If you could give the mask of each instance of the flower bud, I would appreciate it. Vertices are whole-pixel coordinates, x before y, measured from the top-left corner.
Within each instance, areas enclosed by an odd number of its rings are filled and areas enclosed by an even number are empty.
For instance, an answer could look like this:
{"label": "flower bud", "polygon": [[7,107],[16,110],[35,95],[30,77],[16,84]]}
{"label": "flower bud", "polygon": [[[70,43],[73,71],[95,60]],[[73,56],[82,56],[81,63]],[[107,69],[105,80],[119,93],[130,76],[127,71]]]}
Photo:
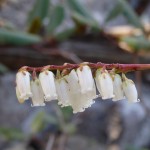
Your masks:
{"label": "flower bud", "polygon": [[113,82],[111,77],[107,70],[101,71],[103,70],[98,69],[96,72],[96,75],[95,79],[98,90],[99,91],[101,96],[102,96],[102,99],[107,99],[112,98],[114,97],[113,90]]}
{"label": "flower bud", "polygon": [[25,71],[19,71],[16,76],[16,91],[17,97],[20,103],[24,102],[24,100],[26,100],[30,97],[32,96],[30,85],[30,76],[29,72]]}
{"label": "flower bud", "polygon": [[115,97],[114,96],[113,101],[115,101],[124,99],[124,94],[122,84],[122,80],[119,74],[115,74],[113,77],[113,89]]}
{"label": "flower bud", "polygon": [[56,99],[57,99],[56,89],[54,79],[55,81],[54,77],[54,74],[50,71],[46,70],[44,71],[39,74],[39,78],[42,88],[44,95],[46,101],[50,101]]}
{"label": "flower bud", "polygon": [[125,94],[125,95],[129,102],[139,102],[137,90],[133,81],[129,79],[125,76],[125,74],[122,75],[123,79],[123,90]]}
{"label": "flower bud", "polygon": [[33,102],[32,106],[45,106],[44,99],[44,94],[41,87],[40,83],[38,79],[33,80],[35,81],[31,81],[31,90],[33,95],[32,98],[32,104]]}

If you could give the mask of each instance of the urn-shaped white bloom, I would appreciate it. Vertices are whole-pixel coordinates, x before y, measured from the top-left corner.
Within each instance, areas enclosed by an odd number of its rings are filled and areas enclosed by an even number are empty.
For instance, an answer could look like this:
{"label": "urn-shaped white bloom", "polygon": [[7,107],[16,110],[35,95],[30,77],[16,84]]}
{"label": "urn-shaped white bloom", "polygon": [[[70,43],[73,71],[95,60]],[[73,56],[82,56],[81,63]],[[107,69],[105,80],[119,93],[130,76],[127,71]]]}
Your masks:
{"label": "urn-shaped white bloom", "polygon": [[82,93],[81,91],[81,87],[79,83],[79,79],[75,70],[74,69],[68,74],[70,75],[66,75],[65,78],[67,81],[69,85],[70,97],[70,105],[71,105],[73,109],[73,113],[82,112],[86,109],[84,108],[90,107],[93,103],[93,101],[91,97],[95,94],[95,92],[94,94],[95,90],[93,85],[91,92],[90,90],[91,93],[88,94],[88,92],[86,93]]}
{"label": "urn-shaped white bloom", "polygon": [[87,101],[85,108],[89,107],[91,103],[91,105],[94,103],[93,98],[94,100],[97,96],[96,93],[96,89],[94,80],[92,74],[92,72],[89,66],[85,65],[86,66],[82,66],[77,69],[77,73],[79,81],[79,83],[81,90],[81,94],[82,92],[84,99],[85,97],[85,101]]}
{"label": "urn-shaped white bloom", "polygon": [[71,105],[70,104],[70,96],[69,85],[64,77],[60,79],[58,79],[55,81],[56,85],[56,89],[58,96],[58,104],[62,106],[63,107]]}
{"label": "urn-shaped white bloom", "polygon": [[114,96],[113,101],[116,101],[124,99],[124,94],[122,84],[122,80],[120,75],[119,74],[115,74],[114,76],[113,74],[113,89],[115,97]]}
{"label": "urn-shaped white bloom", "polygon": [[125,76],[125,74],[122,75],[123,81],[123,90],[125,94],[125,95],[129,102],[139,102],[137,90],[133,81],[129,79]]}
{"label": "urn-shaped white bloom", "polygon": [[51,71],[46,70],[42,72],[39,74],[39,79],[41,84],[45,99],[45,101],[50,101],[56,99],[57,99],[57,95],[56,91],[54,75]]}
{"label": "urn-shaped white bloom", "polygon": [[109,99],[114,97],[113,90],[113,82],[111,77],[107,70],[103,70],[99,69],[96,71],[96,78],[95,76],[96,83],[98,90],[99,91],[101,96],[102,96],[102,99]]}
{"label": "urn-shaped white bloom", "polygon": [[17,97],[20,103],[25,102],[23,101],[28,99],[28,98],[32,96],[30,84],[30,76],[29,72],[25,71],[19,71],[16,76],[16,91]]}
{"label": "urn-shaped white bloom", "polygon": [[41,87],[39,80],[40,79],[36,79],[32,81],[31,82],[31,90],[33,95],[32,96],[32,105],[30,106],[45,106],[44,99],[44,94]]}
{"label": "urn-shaped white bloom", "polygon": [[79,83],[81,88],[81,93],[86,93],[92,91],[94,84],[95,84],[94,81],[91,70],[89,66],[82,66],[77,69],[77,74],[79,79]]}
{"label": "urn-shaped white bloom", "polygon": [[69,101],[73,109],[73,113],[82,112],[84,111],[83,104],[84,106],[84,102],[81,96],[81,89],[79,84],[78,77],[75,70],[74,69],[68,74],[70,75],[67,75],[64,77],[68,83],[69,84],[69,88],[70,94],[69,92],[70,96],[70,101]]}

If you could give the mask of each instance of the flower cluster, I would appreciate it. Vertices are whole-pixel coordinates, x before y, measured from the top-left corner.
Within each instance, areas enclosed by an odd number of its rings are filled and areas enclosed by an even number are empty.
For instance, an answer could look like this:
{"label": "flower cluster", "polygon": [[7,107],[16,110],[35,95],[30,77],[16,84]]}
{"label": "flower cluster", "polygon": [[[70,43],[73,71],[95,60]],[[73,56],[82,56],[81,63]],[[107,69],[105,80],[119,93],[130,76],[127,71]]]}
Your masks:
{"label": "flower cluster", "polygon": [[[98,69],[93,73],[91,69],[88,65],[82,65],[76,69],[72,69],[69,73],[65,75],[60,73],[60,71],[57,71],[56,78],[51,70],[45,69],[40,72],[38,77],[36,76],[32,79],[30,78],[30,74],[25,68],[19,71],[16,76],[16,91],[17,97],[20,103],[22,103],[27,99],[31,98],[32,102],[32,106],[44,106],[46,101],[57,100],[58,98],[58,104],[63,107],[67,106],[71,106],[73,109],[73,113],[82,112],[89,107],[94,103],[94,99],[100,96],[104,99],[111,99],[111,97],[113,101],[116,101],[127,98],[129,102],[138,102],[138,96],[136,88],[134,82],[126,77],[125,74],[122,74],[122,78],[119,74],[117,74],[112,71],[108,71],[104,68]],[[99,95],[96,94],[96,86],[99,93]]]}

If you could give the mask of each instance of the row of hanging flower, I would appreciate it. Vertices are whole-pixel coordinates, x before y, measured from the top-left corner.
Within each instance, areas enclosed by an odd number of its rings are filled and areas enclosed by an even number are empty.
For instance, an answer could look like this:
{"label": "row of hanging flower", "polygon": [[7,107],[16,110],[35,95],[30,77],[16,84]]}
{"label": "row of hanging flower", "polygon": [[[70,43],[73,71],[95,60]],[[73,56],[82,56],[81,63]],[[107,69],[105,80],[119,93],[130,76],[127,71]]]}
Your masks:
{"label": "row of hanging flower", "polygon": [[[111,99],[115,101],[127,98],[129,102],[138,102],[138,96],[136,88],[134,82],[126,77],[125,74],[122,74],[122,78],[119,74],[117,74],[110,72],[103,68],[97,69],[93,78],[92,72],[90,66],[85,65],[71,71],[69,74],[62,76],[60,74],[55,77],[53,73],[46,69],[39,73],[39,78],[35,77],[31,81],[30,77],[30,73],[26,70],[21,70],[17,73],[16,78],[16,91],[17,97],[20,103],[22,103],[27,99],[31,98],[32,102],[32,106],[44,106],[46,101],[49,101],[58,99],[58,104],[62,106],[62,107],[69,106],[73,107],[73,113],[82,112],[89,107],[94,103],[94,99],[99,96],[103,99]],[[96,86],[100,94],[98,96],[96,93]]]}

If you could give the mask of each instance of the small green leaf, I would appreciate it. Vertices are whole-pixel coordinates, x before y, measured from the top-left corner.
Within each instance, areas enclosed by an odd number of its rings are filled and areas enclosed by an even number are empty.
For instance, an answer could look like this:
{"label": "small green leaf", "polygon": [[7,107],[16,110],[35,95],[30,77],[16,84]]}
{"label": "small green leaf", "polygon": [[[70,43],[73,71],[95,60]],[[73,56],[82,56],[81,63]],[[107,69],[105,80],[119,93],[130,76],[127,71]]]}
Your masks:
{"label": "small green leaf", "polygon": [[89,10],[81,4],[79,0],[67,0],[69,6],[72,13],[73,14],[71,14],[73,18],[79,22],[79,23],[84,24],[97,29],[99,30],[100,28],[98,23],[95,19],[91,14]]}
{"label": "small green leaf", "polygon": [[40,30],[43,24],[43,22],[47,15],[49,10],[50,2],[49,0],[36,0],[35,3],[35,4],[33,8],[29,14],[28,17],[27,21],[28,25],[28,29],[29,33],[35,33],[35,34],[39,33]]}
{"label": "small green leaf", "polygon": [[43,40],[38,36],[23,32],[15,31],[4,29],[1,28],[0,31],[0,44],[2,45],[6,44],[19,45],[29,45],[41,42]]}
{"label": "small green leaf", "polygon": [[106,23],[114,19],[120,15],[121,13],[122,15],[123,10],[121,5],[120,4],[116,4],[112,10],[110,11],[109,12],[105,20],[105,24]]}
{"label": "small green leaf", "polygon": [[100,29],[99,25],[98,24],[95,20],[87,18],[83,16],[78,13],[74,12],[72,15],[72,17],[80,23],[86,25],[87,25],[94,28],[99,29]]}
{"label": "small green leaf", "polygon": [[47,27],[47,30],[48,34],[52,34],[55,30],[63,21],[65,17],[65,14],[64,7],[60,5],[58,5],[54,7],[51,14],[50,15],[50,19],[49,23]]}
{"label": "small green leaf", "polygon": [[44,19],[47,15],[49,9],[50,1],[48,0],[36,0],[32,10],[31,11],[28,16],[28,20],[27,20],[30,24],[35,18],[39,18],[42,22]]}
{"label": "small green leaf", "polygon": [[90,13],[88,9],[85,8],[87,7],[82,6],[82,5],[79,0],[67,0],[67,2],[72,12],[74,12],[78,13],[83,16],[88,18],[93,19],[93,18]]}
{"label": "small green leaf", "polygon": [[115,7],[109,12],[107,18],[106,16],[105,22],[111,21],[113,19],[122,14],[126,18],[128,22],[135,26],[135,27],[140,28],[143,30],[144,30],[142,23],[141,24],[140,19],[134,11],[132,7],[130,6],[126,0],[117,0],[117,3]]}
{"label": "small green leaf", "polygon": [[141,28],[143,31],[143,26],[141,22],[140,21],[139,17],[137,15],[134,11],[132,7],[130,6],[126,0],[118,0],[119,5],[121,5],[123,9],[123,15],[125,16],[129,23],[130,23],[136,27]]}
{"label": "small green leaf", "polygon": [[72,116],[73,114],[72,113],[72,109],[69,105],[68,107],[61,108],[61,110],[65,120],[69,120]]}

